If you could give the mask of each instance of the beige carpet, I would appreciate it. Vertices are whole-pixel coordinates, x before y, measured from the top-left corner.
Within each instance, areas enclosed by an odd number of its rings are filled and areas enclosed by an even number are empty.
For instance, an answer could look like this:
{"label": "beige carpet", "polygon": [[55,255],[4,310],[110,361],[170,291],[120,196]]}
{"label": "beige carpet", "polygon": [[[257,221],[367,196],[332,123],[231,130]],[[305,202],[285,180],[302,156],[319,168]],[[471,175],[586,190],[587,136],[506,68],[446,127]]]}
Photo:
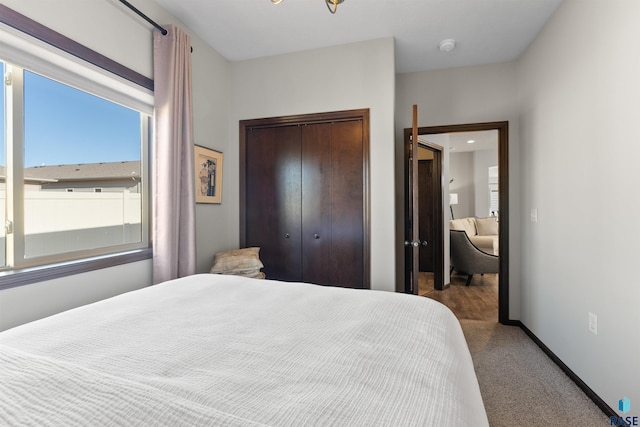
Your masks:
{"label": "beige carpet", "polygon": [[471,320],[460,320],[461,324],[467,340],[474,364],[490,425],[494,427],[563,426],[602,426],[609,425],[609,419],[577,386],[519,327],[502,325],[497,323]]}

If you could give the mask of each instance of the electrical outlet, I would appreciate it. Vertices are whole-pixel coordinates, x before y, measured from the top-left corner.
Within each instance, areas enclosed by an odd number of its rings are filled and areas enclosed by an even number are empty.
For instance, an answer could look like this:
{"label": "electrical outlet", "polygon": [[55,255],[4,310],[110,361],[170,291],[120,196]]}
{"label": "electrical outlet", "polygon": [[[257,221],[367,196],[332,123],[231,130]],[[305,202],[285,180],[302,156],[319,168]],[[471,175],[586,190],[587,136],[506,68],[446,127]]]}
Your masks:
{"label": "electrical outlet", "polygon": [[530,210],[530,221],[533,223],[537,223],[538,221],[538,212],[536,208],[534,208]]}
{"label": "electrical outlet", "polygon": [[598,334],[597,329],[597,315],[593,314],[594,313],[589,312],[589,331],[596,335]]}

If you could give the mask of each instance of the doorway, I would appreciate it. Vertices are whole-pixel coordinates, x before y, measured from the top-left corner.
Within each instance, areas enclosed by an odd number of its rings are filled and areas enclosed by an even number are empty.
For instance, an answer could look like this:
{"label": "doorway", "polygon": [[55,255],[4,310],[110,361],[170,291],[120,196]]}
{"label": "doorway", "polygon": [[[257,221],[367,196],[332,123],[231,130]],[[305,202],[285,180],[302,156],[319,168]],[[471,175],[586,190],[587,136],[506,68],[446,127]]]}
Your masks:
{"label": "doorway", "polygon": [[440,290],[444,289],[444,255],[443,247],[444,241],[443,237],[444,215],[442,207],[443,194],[442,177],[443,147],[418,138],[418,196],[419,214],[417,220],[420,244],[419,251],[418,282],[417,293],[421,294],[432,289]]}
{"label": "doorway", "polygon": [[[509,185],[508,154],[508,122],[496,122],[441,126],[423,127],[418,127],[418,135],[435,135],[494,130],[498,133],[498,159],[499,179],[497,183],[497,191],[499,198],[495,203],[497,203],[500,220],[498,243],[500,250],[498,285],[498,322],[505,324],[509,324]],[[408,189],[413,186],[409,155],[411,144],[411,137],[412,129],[405,129],[405,213],[405,232],[409,231],[414,223],[411,213],[413,204],[413,192]],[[417,294],[418,290],[417,277],[413,277],[409,272],[413,269],[412,258],[405,255],[405,285],[404,292]],[[439,250],[443,260],[449,245],[443,244]],[[447,200],[439,199],[439,206],[447,205],[447,213],[449,208],[448,193]],[[448,222],[441,229],[443,235],[448,227]],[[448,185],[443,182],[441,188],[448,189]],[[445,277],[444,264],[441,269],[443,277]],[[433,287],[438,289],[435,282]],[[422,183],[417,181],[418,186]]]}

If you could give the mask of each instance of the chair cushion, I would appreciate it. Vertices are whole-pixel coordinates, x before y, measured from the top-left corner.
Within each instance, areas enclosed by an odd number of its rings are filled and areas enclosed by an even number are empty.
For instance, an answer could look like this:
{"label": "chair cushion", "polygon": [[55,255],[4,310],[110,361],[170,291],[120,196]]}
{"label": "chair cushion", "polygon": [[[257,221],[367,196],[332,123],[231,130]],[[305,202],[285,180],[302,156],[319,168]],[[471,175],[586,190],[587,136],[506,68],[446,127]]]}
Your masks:
{"label": "chair cushion", "polygon": [[489,235],[485,236],[477,235],[470,238],[471,242],[480,250],[486,253],[498,255],[495,250],[497,246],[496,242],[499,238],[495,235]]}
{"label": "chair cushion", "polygon": [[475,236],[477,234],[475,218],[462,218],[460,219],[456,219],[450,220],[450,229],[455,230],[462,230],[466,232],[469,237]]}
{"label": "chair cushion", "polygon": [[478,235],[498,235],[498,223],[495,217],[490,217],[486,218],[476,218],[476,222],[477,232]]}

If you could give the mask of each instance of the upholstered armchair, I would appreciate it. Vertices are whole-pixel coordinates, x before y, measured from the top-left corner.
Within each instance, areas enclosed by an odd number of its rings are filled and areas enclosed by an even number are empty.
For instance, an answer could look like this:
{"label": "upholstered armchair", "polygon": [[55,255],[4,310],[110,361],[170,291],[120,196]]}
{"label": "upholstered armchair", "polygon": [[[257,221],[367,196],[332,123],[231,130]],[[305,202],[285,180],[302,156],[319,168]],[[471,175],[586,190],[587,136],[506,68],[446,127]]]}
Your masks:
{"label": "upholstered armchair", "polygon": [[474,274],[499,273],[499,256],[492,255],[482,251],[475,246],[470,240],[465,231],[459,230],[450,230],[451,262],[452,268],[461,273],[468,274],[466,285],[468,287]]}

